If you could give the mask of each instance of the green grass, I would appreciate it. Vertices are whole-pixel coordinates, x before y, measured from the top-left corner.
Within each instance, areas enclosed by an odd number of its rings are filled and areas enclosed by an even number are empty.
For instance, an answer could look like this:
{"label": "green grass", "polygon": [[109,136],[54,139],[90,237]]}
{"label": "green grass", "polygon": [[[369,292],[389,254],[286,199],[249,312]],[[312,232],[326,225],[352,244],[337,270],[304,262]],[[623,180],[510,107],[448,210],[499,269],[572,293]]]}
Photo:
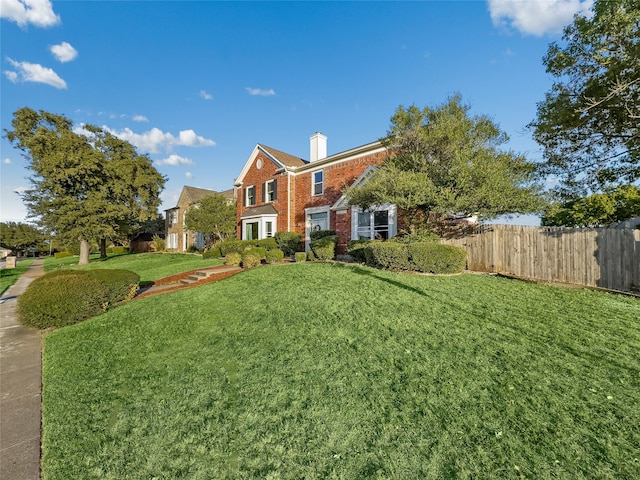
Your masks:
{"label": "green grass", "polygon": [[586,290],[567,290],[489,276],[420,276],[328,264],[295,264],[250,270],[219,283],[132,302],[83,323],[46,335],[44,356],[43,469],[45,480],[76,478],[131,479],[146,478],[277,479],[328,478],[357,479],[524,478],[543,479],[640,478],[640,302],[633,298]]}
{"label": "green grass", "polygon": [[28,259],[23,259],[16,263],[16,267],[13,269],[7,269],[5,268],[0,270],[0,294],[4,293],[7,289],[17,281],[20,276],[24,273],[34,260],[32,257]]}
{"label": "green grass", "polygon": [[78,256],[68,257],[57,259],[51,257],[45,260],[44,267],[46,271],[53,270],[62,266],[74,268],[94,269],[99,268],[109,268],[130,270],[138,274],[143,282],[153,281],[176,274],[201,268],[223,265],[223,261],[218,259],[203,259],[200,255],[157,253],[139,253],[141,254],[110,255],[105,259],[95,255],[90,256],[90,264],[86,266],[78,266]]}

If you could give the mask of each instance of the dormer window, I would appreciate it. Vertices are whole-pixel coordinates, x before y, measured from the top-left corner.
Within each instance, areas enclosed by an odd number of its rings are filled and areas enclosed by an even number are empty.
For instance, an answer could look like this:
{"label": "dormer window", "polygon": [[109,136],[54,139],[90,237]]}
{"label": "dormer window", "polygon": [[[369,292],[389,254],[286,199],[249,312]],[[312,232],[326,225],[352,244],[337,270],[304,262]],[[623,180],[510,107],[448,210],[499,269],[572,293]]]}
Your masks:
{"label": "dormer window", "polygon": [[319,170],[312,173],[312,195],[322,195],[324,190],[323,170]]}

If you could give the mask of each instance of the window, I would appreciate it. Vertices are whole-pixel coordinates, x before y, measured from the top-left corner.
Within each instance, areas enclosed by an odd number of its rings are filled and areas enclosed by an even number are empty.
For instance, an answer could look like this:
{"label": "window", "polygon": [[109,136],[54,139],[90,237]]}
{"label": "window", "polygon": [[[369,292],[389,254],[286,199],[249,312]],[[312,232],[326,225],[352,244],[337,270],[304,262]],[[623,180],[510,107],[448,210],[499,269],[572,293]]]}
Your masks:
{"label": "window", "polygon": [[363,240],[374,239],[385,240],[395,235],[395,207],[388,209],[383,209],[372,211],[363,211],[356,209],[355,229],[351,238]]}
{"label": "window", "polygon": [[171,225],[176,224],[178,219],[177,211],[175,210],[171,210],[167,212],[169,222],[168,220],[168,223]]}
{"label": "window", "polygon": [[328,216],[328,212],[321,212],[319,213],[313,213],[309,215],[308,220],[310,225],[311,231],[315,231],[328,230],[329,228]]}
{"label": "window", "polygon": [[252,206],[256,204],[256,187],[254,186],[250,186],[245,189],[245,206]]}
{"label": "window", "polygon": [[166,240],[166,245],[167,249],[175,249],[177,248],[177,244],[178,234],[176,233],[169,233]]}
{"label": "window", "polygon": [[267,238],[272,237],[273,235],[273,222],[269,221],[265,222],[265,233]]}
{"label": "window", "polygon": [[277,198],[277,179],[267,181],[264,185],[263,192],[263,202],[274,202]]}
{"label": "window", "polygon": [[323,169],[312,173],[312,195],[323,195]]}
{"label": "window", "polygon": [[259,238],[258,235],[258,222],[253,222],[249,223],[245,223],[245,235],[244,239],[249,240],[256,240]]}

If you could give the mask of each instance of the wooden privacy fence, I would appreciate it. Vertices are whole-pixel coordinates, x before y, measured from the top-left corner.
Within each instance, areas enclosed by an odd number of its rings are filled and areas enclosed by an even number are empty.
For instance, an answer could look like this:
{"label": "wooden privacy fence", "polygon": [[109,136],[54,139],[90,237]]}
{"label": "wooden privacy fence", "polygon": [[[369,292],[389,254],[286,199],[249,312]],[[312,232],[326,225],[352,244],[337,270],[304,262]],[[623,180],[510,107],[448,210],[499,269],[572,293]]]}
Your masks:
{"label": "wooden privacy fence", "polygon": [[478,228],[477,233],[461,238],[443,240],[443,243],[464,247],[468,253],[468,269],[474,271],[497,272],[535,280],[567,283],[625,291],[640,289],[640,230],[598,228],[594,229],[500,225],[483,225]]}

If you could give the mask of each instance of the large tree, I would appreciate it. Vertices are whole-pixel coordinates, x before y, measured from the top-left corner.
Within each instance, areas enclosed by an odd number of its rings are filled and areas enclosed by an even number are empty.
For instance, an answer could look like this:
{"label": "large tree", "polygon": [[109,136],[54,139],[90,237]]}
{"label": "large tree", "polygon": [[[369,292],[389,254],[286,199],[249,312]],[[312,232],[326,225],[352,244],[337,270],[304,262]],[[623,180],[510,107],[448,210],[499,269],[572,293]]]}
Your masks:
{"label": "large tree", "polygon": [[551,203],[544,213],[541,225],[550,226],[585,227],[605,227],[636,217],[640,217],[640,188],[630,185],[626,185],[615,188],[609,188],[602,192],[579,198]]}
{"label": "large tree", "polygon": [[542,206],[539,187],[535,182],[535,166],[523,156],[500,148],[509,139],[487,115],[470,115],[470,107],[462,103],[460,96],[455,96],[435,107],[399,107],[391,119],[391,126],[383,142],[390,152],[382,166],[365,182],[344,192],[352,205],[357,205],[366,210],[373,206],[394,203],[405,213],[405,221],[411,229],[419,228],[426,220],[437,221],[446,215],[477,216],[481,219],[490,219],[504,214],[538,212]]}
{"label": "large tree", "polygon": [[18,254],[32,248],[40,250],[45,246],[45,235],[35,226],[20,222],[0,222],[0,245],[14,251]]}
{"label": "large tree", "polygon": [[217,193],[212,195],[205,197],[197,204],[191,207],[187,213],[185,222],[187,229],[202,233],[204,235],[206,246],[219,240],[223,241],[233,237],[236,227],[236,209],[235,202],[229,202],[229,199],[221,194]]}
{"label": "large tree", "polygon": [[158,196],[164,185],[165,180],[155,169],[147,156],[139,155],[131,145],[106,133],[95,127],[89,127],[85,134],[74,131],[72,122],[64,116],[23,108],[15,112],[11,131],[6,131],[7,138],[26,154],[29,168],[33,174],[30,179],[32,187],[24,193],[23,199],[31,217],[48,230],[54,232],[61,241],[74,241],[80,243],[80,264],[89,263],[89,242],[117,238],[133,218],[142,221],[156,215],[160,201]]}
{"label": "large tree", "polygon": [[591,192],[596,192],[606,187],[637,182],[640,177],[640,0],[595,0],[591,17],[576,16],[572,24],[565,28],[562,44],[552,42],[544,59],[547,72],[556,77],[551,89],[546,95],[545,100],[538,104],[537,117],[530,125],[535,138],[544,148],[544,162],[541,166],[542,173],[557,176],[560,181],[558,192],[566,196],[583,196]]}

